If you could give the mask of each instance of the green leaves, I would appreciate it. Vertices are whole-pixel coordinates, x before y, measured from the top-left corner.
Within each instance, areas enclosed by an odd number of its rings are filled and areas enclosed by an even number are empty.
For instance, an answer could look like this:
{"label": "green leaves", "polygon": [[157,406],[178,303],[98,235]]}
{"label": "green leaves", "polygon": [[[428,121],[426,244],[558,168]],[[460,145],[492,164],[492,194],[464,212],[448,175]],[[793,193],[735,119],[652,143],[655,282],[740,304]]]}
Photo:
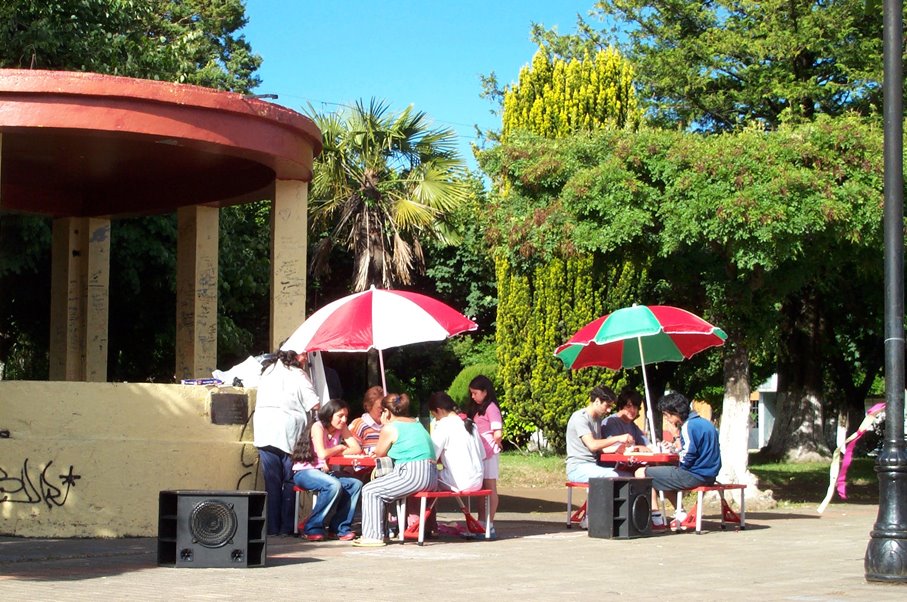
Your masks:
{"label": "green leaves", "polygon": [[322,130],[324,147],[316,162],[310,206],[313,226],[330,232],[313,253],[313,272],[317,276],[325,273],[333,247],[341,246],[353,254],[355,262],[352,283],[354,290],[363,290],[373,283],[385,288],[411,283],[414,275],[423,269],[421,237],[442,239],[448,236],[447,220],[449,215],[465,202],[471,193],[464,164],[456,152],[456,137],[453,131],[443,128],[431,128],[428,116],[409,107],[394,115],[385,102],[372,99],[367,105],[361,100],[337,113],[321,113],[310,105],[308,113]]}

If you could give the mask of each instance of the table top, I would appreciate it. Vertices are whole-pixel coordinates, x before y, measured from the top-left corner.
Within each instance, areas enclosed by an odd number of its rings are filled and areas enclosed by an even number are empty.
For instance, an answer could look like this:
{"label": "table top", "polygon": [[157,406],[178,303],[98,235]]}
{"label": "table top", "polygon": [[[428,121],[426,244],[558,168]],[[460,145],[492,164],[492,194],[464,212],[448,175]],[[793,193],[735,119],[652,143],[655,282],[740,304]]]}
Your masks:
{"label": "table top", "polygon": [[604,462],[615,462],[645,465],[662,464],[676,465],[679,464],[679,455],[671,453],[654,453],[633,452],[629,453],[601,453],[600,460]]}
{"label": "table top", "polygon": [[374,468],[376,464],[375,457],[363,454],[361,455],[339,455],[328,457],[328,466],[352,466],[358,468]]}

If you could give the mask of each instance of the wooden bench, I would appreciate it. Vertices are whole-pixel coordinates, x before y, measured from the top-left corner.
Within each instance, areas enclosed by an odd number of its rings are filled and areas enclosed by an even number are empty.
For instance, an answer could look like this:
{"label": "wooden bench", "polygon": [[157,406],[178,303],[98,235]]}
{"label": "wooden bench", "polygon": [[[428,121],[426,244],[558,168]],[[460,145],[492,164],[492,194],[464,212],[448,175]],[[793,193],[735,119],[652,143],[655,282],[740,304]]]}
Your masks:
{"label": "wooden bench", "polygon": [[587,501],[585,501],[579,509],[573,512],[572,503],[572,492],[573,488],[581,488],[588,489],[588,483],[568,481],[564,483],[567,489],[567,503],[566,501],[567,514],[566,527],[571,528],[573,524],[580,524],[586,516],[587,508]]}
{"label": "wooden bench", "polygon": [[[399,528],[399,537],[401,544],[405,541],[407,534],[414,537],[417,529],[417,541],[420,546],[424,544],[425,530],[425,525],[438,499],[447,498],[455,498],[464,514],[467,530],[472,533],[484,533],[486,540],[491,538],[490,499],[491,489],[483,489],[475,491],[463,492],[441,491],[420,491],[410,496],[421,500],[419,518],[416,523],[404,529],[403,527],[406,523],[406,497],[397,500],[397,512]],[[484,528],[470,513],[467,507],[461,500],[462,498],[483,497],[485,501],[485,523]],[[430,506],[426,503],[430,498],[432,501]]]}
{"label": "wooden bench", "polygon": [[[721,528],[725,529],[728,524],[736,525],[736,529],[740,530],[745,529],[745,490],[748,486],[744,484],[722,484],[717,482],[712,485],[703,485],[688,491],[697,493],[697,500],[692,509],[688,512],[686,518],[676,527],[683,529],[694,527],[697,534],[702,534],[702,517],[703,497],[705,493],[713,491],[718,492],[721,502],[722,517],[721,522]],[[724,496],[724,492],[730,490],[740,490],[740,511],[739,515],[733,511]],[[685,492],[679,490],[676,509],[682,508],[682,498]]]}

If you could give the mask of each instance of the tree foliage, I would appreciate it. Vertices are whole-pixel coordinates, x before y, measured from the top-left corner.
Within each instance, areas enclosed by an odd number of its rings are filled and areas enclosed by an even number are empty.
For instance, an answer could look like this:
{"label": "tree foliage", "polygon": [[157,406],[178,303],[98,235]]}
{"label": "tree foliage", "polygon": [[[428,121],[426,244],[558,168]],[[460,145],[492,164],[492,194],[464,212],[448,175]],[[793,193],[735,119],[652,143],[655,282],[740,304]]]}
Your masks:
{"label": "tree foliage", "polygon": [[569,60],[551,56],[550,52],[540,47],[529,65],[524,66],[519,73],[518,84],[511,86],[504,92],[502,134],[504,139],[517,130],[524,129],[549,138],[561,137],[580,131],[589,131],[609,127],[637,127],[641,116],[633,86],[634,73],[629,63],[613,48],[585,54],[581,57]]}
{"label": "tree foliage", "polygon": [[329,231],[316,248],[312,263],[315,276],[326,273],[333,248],[338,245],[352,253],[355,263],[351,283],[354,290],[363,290],[372,284],[390,288],[397,284],[408,284],[424,267],[421,237],[445,237],[446,215],[464,202],[470,189],[467,183],[464,163],[457,153],[455,133],[451,130],[431,127],[428,115],[409,107],[398,114],[393,114],[385,103],[373,99],[368,105],[359,100],[354,106],[335,113],[321,113],[310,106],[309,113],[321,130],[324,147],[316,162],[315,176],[312,182],[310,212],[314,226]]}
{"label": "tree foliage", "polygon": [[247,22],[243,0],[7,0],[0,7],[0,67],[84,71],[193,84],[225,90],[247,92],[259,84],[259,78],[253,74],[262,62],[242,36],[237,34]]}
{"label": "tree foliage", "polygon": [[[644,303],[670,302],[701,314],[728,330],[734,342],[762,352],[780,321],[778,309],[785,300],[804,295],[811,287],[822,291],[824,308],[833,308],[843,299],[861,297],[865,283],[848,275],[870,268],[879,280],[881,265],[867,260],[880,249],[881,195],[881,130],[852,116],[801,126],[783,126],[771,134],[755,129],[707,137],[673,131],[607,131],[555,141],[525,134],[480,156],[484,170],[511,183],[504,199],[494,205],[500,227],[493,233],[500,253],[498,282],[519,283],[500,292],[501,303],[511,302],[512,324],[503,323],[499,309],[499,337],[506,338],[508,327],[530,341],[529,333],[546,329],[532,321],[555,310],[549,305],[536,305],[518,278],[528,278],[527,272],[502,276],[501,265],[541,265],[556,247],[589,254],[613,266],[626,259],[638,270],[645,269],[644,286],[637,270],[625,293]],[[526,378],[508,381],[505,365],[521,361],[525,375],[543,358],[515,345],[501,348],[502,380],[522,399],[533,399],[536,382]],[[841,311],[834,319],[855,325],[865,323],[865,316]],[[694,361],[679,365],[672,385],[685,379],[684,372],[703,366]],[[871,353],[855,339],[849,339],[849,352],[865,358]],[[622,280],[618,274],[602,277],[600,271],[595,277],[613,286]],[[567,280],[557,280],[556,286],[569,291]],[[712,383],[721,382],[720,374],[713,374]],[[544,403],[557,404],[547,395]]]}
{"label": "tree foliage", "polygon": [[700,128],[711,131],[731,129],[756,123],[773,129],[783,122],[809,120],[818,114],[841,115],[851,110],[865,115],[880,114],[882,67],[882,9],[880,0],[763,0],[691,2],[680,0],[607,0],[596,2],[592,14],[611,28],[602,32],[581,19],[579,34],[565,37],[536,25],[535,37],[556,51],[571,54],[614,43],[634,64],[642,98],[647,102],[655,124]]}
{"label": "tree foliage", "polygon": [[[556,166],[542,162],[532,174],[521,174],[522,182],[512,182],[508,172],[487,172],[496,178],[500,194],[491,203],[494,222],[489,225],[490,241],[501,249],[496,255],[498,310],[496,338],[502,390],[500,395],[508,439],[520,445],[537,429],[543,429],[548,440],[557,447],[563,447],[563,433],[570,413],[587,400],[588,392],[603,379],[611,383],[616,377],[593,370],[569,374],[552,355],[554,347],[601,313],[606,302],[622,305],[626,298],[614,294],[613,283],[604,277],[615,269],[605,265],[593,270],[593,256],[577,252],[571,238],[563,236],[561,230],[569,225],[549,194],[555,192],[561,182],[546,177]],[[567,61],[540,47],[530,64],[520,71],[519,80],[503,91],[502,138],[505,142],[529,132],[552,140],[600,129],[636,128],[641,118],[632,84],[633,70],[614,48],[590,53]],[[510,188],[526,184],[530,178],[538,194],[524,199],[507,193]],[[521,223],[511,218],[522,209],[531,211],[531,218]],[[554,165],[564,159],[549,154],[548,158]]]}

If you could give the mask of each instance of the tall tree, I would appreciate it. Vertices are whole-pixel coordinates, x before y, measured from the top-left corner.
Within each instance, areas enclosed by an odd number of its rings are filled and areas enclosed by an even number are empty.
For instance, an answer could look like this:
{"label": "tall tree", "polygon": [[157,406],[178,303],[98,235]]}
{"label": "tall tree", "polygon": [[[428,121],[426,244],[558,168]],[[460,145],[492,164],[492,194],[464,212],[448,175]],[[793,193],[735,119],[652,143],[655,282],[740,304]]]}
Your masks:
{"label": "tall tree", "polygon": [[773,129],[783,122],[808,120],[819,114],[840,115],[849,110],[866,115],[880,112],[882,64],[882,13],[880,0],[715,0],[691,3],[683,0],[606,0],[596,2],[592,14],[611,28],[601,32],[581,19],[579,35],[564,37],[536,26],[535,35],[557,49],[574,52],[590,46],[616,44],[635,65],[642,98],[648,103],[654,122],[674,126],[678,124],[712,131],[730,129],[756,122]]}
{"label": "tall tree", "polygon": [[309,114],[323,132],[323,151],[316,161],[315,176],[312,184],[310,210],[314,227],[329,232],[317,245],[312,261],[313,273],[317,276],[329,271],[332,251],[337,245],[354,255],[354,270],[350,280],[354,291],[364,290],[373,285],[389,288],[399,284],[408,285],[424,268],[421,238],[447,236],[446,215],[464,202],[470,191],[464,164],[456,150],[456,138],[453,130],[432,128],[428,115],[409,107],[398,114],[392,113],[386,103],[372,99],[368,105],[361,101],[337,113],[322,113],[310,106]]}
{"label": "tall tree", "polygon": [[194,84],[225,90],[247,92],[261,82],[254,73],[262,62],[239,32],[247,22],[243,0],[149,0],[145,2],[130,0],[57,0],[53,2],[37,2],[33,0],[7,0],[0,7],[0,66],[8,68],[25,68],[92,72]]}
{"label": "tall tree", "polygon": [[[613,265],[590,253],[579,253],[560,236],[545,237],[559,221],[559,216],[542,202],[534,201],[539,211],[530,223],[521,224],[513,231],[501,234],[497,241],[496,266],[499,299],[496,336],[505,428],[512,441],[519,443],[536,429],[542,429],[551,443],[560,448],[568,416],[585,401],[590,389],[604,377],[614,380],[618,377],[593,370],[569,375],[551,351],[579,328],[605,311],[632,302],[640,276],[620,261]],[[641,117],[633,87],[633,68],[614,48],[588,51],[567,60],[541,45],[530,63],[521,69],[518,81],[497,93],[503,104],[501,140],[506,142],[526,131],[550,139],[561,139],[577,133],[606,129],[636,129]],[[507,214],[511,203],[521,204],[521,183],[510,179],[510,173],[496,172],[498,190],[491,203],[500,218]],[[517,232],[527,236],[514,247],[508,246]],[[558,181],[554,178],[541,188],[556,190]]]}

